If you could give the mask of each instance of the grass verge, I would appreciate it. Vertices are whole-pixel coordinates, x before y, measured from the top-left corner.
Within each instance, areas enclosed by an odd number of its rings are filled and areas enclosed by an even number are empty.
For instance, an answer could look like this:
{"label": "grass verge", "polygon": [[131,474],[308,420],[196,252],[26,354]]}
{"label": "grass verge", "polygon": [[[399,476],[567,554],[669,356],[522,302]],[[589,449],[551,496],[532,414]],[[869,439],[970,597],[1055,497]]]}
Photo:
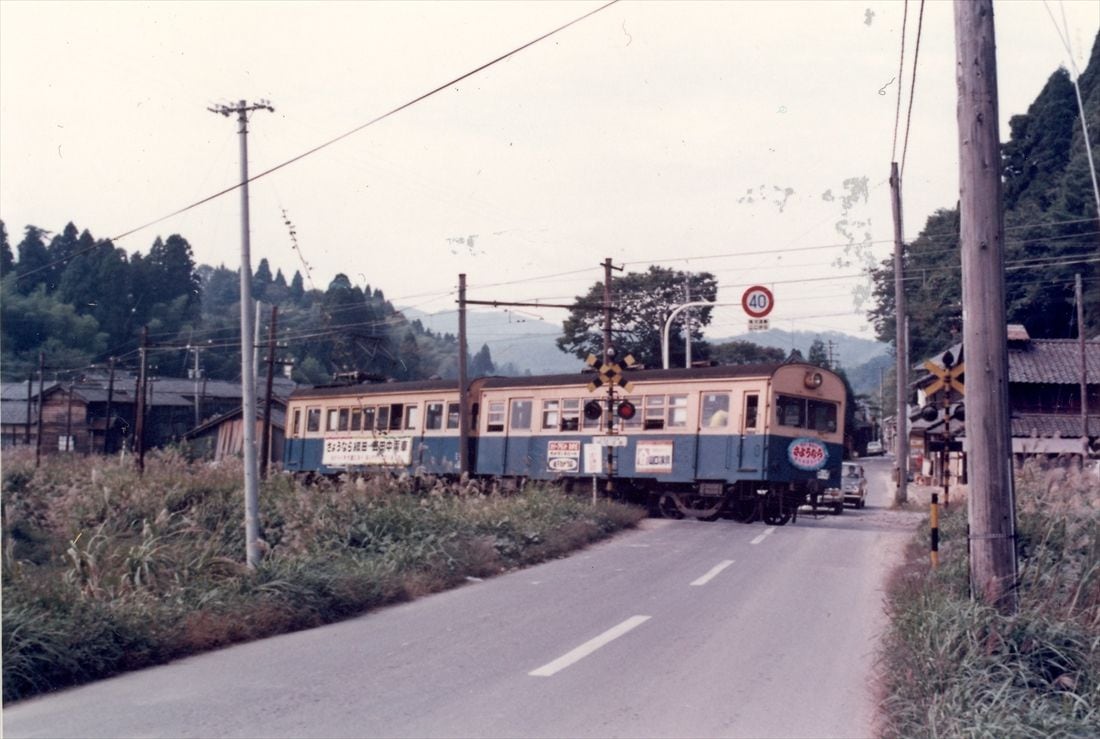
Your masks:
{"label": "grass verge", "polygon": [[1019,571],[1019,612],[1006,616],[969,598],[965,500],[941,515],[940,569],[929,569],[927,522],[907,551],[904,564],[893,574],[886,600],[891,622],[885,639],[881,664],[885,690],[882,733],[885,737],[1100,737],[1100,498],[1095,481],[1074,470],[1027,466],[1016,473]]}
{"label": "grass verge", "polygon": [[274,477],[261,487],[262,565],[252,572],[242,566],[244,539],[240,465],[210,466],[191,464],[177,454],[151,455],[142,476],[118,459],[52,459],[36,471],[31,458],[5,453],[2,486],[3,522],[3,698],[5,702],[234,643],[325,624],[379,607],[558,556],[637,523],[645,511],[609,502],[597,504],[544,487],[505,497],[407,479],[373,479],[305,487],[289,477]]}

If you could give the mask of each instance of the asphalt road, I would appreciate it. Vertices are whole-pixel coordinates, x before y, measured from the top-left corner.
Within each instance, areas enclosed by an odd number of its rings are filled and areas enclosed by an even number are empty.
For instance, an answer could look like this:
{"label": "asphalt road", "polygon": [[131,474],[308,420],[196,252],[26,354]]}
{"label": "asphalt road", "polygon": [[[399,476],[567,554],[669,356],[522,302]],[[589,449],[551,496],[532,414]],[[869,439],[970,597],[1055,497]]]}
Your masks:
{"label": "asphalt road", "polygon": [[870,484],[869,507],[838,516],[800,517],[796,525],[775,528],[731,522],[655,521],[570,557],[380,611],[339,624],[242,645],[9,706],[3,711],[5,737],[494,736],[625,736],[864,737],[873,734],[875,636],[884,624],[881,588],[884,574],[915,525],[915,515],[888,511],[888,459],[866,460]]}

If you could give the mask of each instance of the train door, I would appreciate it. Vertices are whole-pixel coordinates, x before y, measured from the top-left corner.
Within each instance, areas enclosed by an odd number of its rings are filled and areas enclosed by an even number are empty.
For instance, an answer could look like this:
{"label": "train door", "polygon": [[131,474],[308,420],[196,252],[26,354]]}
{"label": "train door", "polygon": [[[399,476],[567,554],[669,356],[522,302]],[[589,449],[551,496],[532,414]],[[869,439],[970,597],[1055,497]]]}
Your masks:
{"label": "train door", "polygon": [[505,441],[504,464],[503,474],[509,476],[527,476],[530,472],[532,451],[531,446],[533,438],[531,434],[533,399],[510,399],[509,406],[508,432]]}
{"label": "train door", "polygon": [[730,410],[731,393],[718,391],[702,391],[699,396],[699,408],[696,450],[696,465],[695,478],[706,480],[729,479],[733,453],[734,431],[731,427]]}
{"label": "train door", "polygon": [[762,469],[764,452],[763,418],[760,411],[760,393],[756,391],[742,393],[741,427],[739,431],[739,469],[743,471],[754,471]]}

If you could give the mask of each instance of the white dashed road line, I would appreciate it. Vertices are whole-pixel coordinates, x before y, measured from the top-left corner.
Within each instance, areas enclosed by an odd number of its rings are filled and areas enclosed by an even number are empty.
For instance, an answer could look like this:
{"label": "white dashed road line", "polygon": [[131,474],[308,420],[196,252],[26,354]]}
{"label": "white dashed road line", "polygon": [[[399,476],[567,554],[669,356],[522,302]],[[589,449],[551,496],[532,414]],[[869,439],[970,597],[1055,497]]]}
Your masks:
{"label": "white dashed road line", "polygon": [[764,531],[764,532],[753,539],[750,543],[754,545],[761,543],[764,539],[775,531],[775,527],[770,527]]}
{"label": "white dashed road line", "polygon": [[726,568],[734,564],[734,560],[724,560],[707,572],[707,573],[690,583],[691,586],[702,586],[706,584]]}
{"label": "white dashed road line", "polygon": [[650,616],[642,615],[636,615],[615,626],[553,661],[528,673],[531,676],[549,677],[575,663],[616,639],[624,635],[651,618]]}

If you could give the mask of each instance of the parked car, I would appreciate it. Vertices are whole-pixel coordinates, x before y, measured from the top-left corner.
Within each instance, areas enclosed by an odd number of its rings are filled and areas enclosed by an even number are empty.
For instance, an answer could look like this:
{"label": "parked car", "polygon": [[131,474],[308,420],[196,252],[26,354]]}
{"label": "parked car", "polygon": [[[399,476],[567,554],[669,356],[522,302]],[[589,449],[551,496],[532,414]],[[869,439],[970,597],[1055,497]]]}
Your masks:
{"label": "parked car", "polygon": [[841,487],[843,498],[843,503],[852,503],[857,508],[861,509],[865,507],[866,497],[866,479],[864,469],[860,464],[846,462],[842,464]]}
{"label": "parked car", "polygon": [[868,441],[866,452],[867,456],[875,456],[884,454],[884,449],[881,441]]}

